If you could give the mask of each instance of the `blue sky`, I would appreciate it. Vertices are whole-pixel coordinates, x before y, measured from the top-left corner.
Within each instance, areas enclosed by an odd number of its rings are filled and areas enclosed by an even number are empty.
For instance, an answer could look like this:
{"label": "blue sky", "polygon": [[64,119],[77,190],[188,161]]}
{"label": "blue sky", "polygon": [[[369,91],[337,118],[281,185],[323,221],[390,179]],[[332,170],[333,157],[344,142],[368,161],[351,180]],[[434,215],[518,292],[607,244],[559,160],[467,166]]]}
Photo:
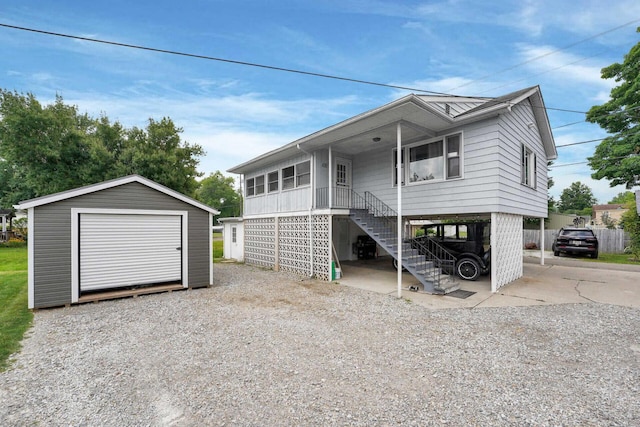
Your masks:
{"label": "blue sky", "polygon": [[[121,1],[25,1],[0,3],[0,23],[151,47],[461,95],[497,96],[532,85],[540,85],[547,107],[583,111],[606,100],[615,82],[600,79],[600,69],[622,59],[640,37],[635,29],[640,25],[640,3],[636,0],[553,0],[479,2],[474,0],[416,1],[288,0],[268,1]],[[225,63],[150,52],[26,32],[0,26],[0,88],[34,94],[42,103],[50,103],[58,93],[67,102],[96,117],[103,113],[129,127],[144,127],[148,118],[171,117],[184,131],[182,139],[202,145],[208,154],[200,160],[200,171],[207,173],[227,169],[274,148],[404,95],[398,90]],[[584,120],[584,114],[548,110],[557,146],[604,137],[605,133],[596,125],[585,123],[563,126]],[[551,169],[555,184],[550,193],[556,197],[575,180],[588,185],[600,203],[605,203],[625,188],[610,188],[607,181],[592,181],[587,163]],[[559,147],[556,165],[583,162],[593,153],[597,143]]]}

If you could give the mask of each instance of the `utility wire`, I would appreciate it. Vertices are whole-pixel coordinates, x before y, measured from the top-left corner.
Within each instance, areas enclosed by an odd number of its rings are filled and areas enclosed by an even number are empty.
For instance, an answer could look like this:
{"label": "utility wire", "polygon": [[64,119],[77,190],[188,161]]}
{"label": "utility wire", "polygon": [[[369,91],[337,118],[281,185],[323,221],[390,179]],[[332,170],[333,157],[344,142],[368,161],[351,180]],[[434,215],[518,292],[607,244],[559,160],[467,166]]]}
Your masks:
{"label": "utility wire", "polygon": [[4,27],[24,31],[53,36],[86,41],[121,47],[130,48],[167,54],[221,62],[285,72],[311,76],[331,79],[370,85],[417,92],[455,97],[461,97],[456,95],[397,85],[381,83],[358,79],[294,69],[255,63],[230,59],[163,49],[131,44],[60,33],[0,23],[0,27]]}
{"label": "utility wire", "polygon": [[[587,164],[590,162],[586,161],[582,161],[580,162],[561,164],[554,164],[546,167],[549,169],[552,169],[558,167],[572,166],[574,165]],[[633,155],[629,156],[625,156],[609,158],[609,160],[620,160],[632,157],[636,157],[638,155]]]}
{"label": "utility wire", "polygon": [[[131,44],[80,36],[54,32],[2,23],[0,23],[1,27],[47,35],[85,41],[135,49],[160,53],[221,62],[254,67],[272,70],[337,80],[370,85],[430,94],[437,95],[461,98],[471,98],[486,99],[486,97],[472,96],[465,96],[433,91],[405,86],[389,84],[333,75],[300,70],[250,62],[190,53]],[[540,56],[538,58],[546,56],[585,41],[589,40],[631,24],[640,20],[640,18],[612,29],[600,33],[580,41]],[[550,107],[543,107],[547,110],[580,114],[588,114],[584,111]],[[530,62],[537,58],[534,58],[514,67]],[[583,123],[581,122],[576,122],[571,124]],[[465,86],[471,82],[458,87]]]}
{"label": "utility wire", "polygon": [[581,40],[577,41],[535,57],[493,73],[481,77],[467,82],[463,84],[450,89],[452,91],[469,85],[476,82],[481,81],[499,74],[501,74],[527,64],[559,52],[570,48],[582,43],[612,32],[630,25],[640,21],[640,18],[639,18],[610,29],[604,31]]}
{"label": "utility wire", "polygon": [[[475,97],[456,95],[448,93],[439,92],[405,86],[389,84],[333,75],[300,70],[250,62],[190,53],[131,44],[73,35],[0,23],[0,27],[8,28],[40,34],[85,41],[141,50],[167,54],[214,61],[278,71],[331,79],[388,88],[404,90],[429,94],[461,98],[469,98],[488,99],[485,97]],[[543,107],[549,110],[581,114],[586,114],[586,112],[574,110],[549,107]]]}

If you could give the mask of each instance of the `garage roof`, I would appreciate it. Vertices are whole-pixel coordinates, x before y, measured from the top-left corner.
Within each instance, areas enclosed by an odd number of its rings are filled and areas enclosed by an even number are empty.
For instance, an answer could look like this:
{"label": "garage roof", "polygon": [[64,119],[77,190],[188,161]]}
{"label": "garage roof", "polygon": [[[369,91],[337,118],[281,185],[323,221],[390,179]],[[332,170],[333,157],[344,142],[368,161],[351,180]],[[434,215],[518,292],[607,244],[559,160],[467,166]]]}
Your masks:
{"label": "garage roof", "polygon": [[26,209],[56,202],[115,187],[134,182],[136,182],[191,205],[216,215],[220,213],[219,211],[191,198],[171,189],[139,175],[131,175],[127,176],[65,191],[24,201],[19,204],[14,206],[15,209]]}

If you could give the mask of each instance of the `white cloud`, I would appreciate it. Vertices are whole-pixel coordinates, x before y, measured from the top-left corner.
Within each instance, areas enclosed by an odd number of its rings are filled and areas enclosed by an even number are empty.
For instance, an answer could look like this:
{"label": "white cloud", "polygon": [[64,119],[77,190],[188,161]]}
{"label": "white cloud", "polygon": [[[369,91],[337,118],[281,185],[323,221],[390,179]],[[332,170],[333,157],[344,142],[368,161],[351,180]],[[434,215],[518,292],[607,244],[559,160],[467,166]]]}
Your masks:
{"label": "white cloud", "polygon": [[573,182],[579,182],[587,186],[591,189],[594,196],[597,200],[598,204],[605,204],[619,193],[627,190],[623,185],[610,188],[609,183],[606,179],[600,180],[595,180],[591,178],[591,171],[587,164],[569,166],[552,168],[549,175],[553,177],[554,185],[550,190],[550,194],[555,198],[556,202],[560,200],[560,196],[563,190],[569,188]]}
{"label": "white cloud", "polygon": [[537,73],[537,75],[544,74],[549,74],[557,79],[561,79],[567,84],[588,84],[610,90],[616,83],[611,80],[603,80],[601,77],[601,71],[602,67],[609,64],[594,65],[584,64],[591,58],[587,57],[583,57],[561,51],[557,51],[556,47],[546,45],[540,46],[524,44],[517,46],[518,55],[525,61],[531,61],[526,64],[527,68]]}
{"label": "white cloud", "polygon": [[[207,153],[201,160],[199,169],[207,174],[218,170],[222,171],[304,136],[321,128],[352,116],[351,109],[361,101],[352,96],[324,99],[277,100],[267,98],[259,94],[250,94],[219,97],[181,94],[123,97],[98,93],[63,94],[65,103],[78,106],[79,110],[95,117],[103,113],[112,121],[118,121],[127,127],[145,127],[150,116],[156,120],[169,116],[177,126],[183,128],[182,139],[190,143],[201,145]],[[317,116],[321,110],[320,122]],[[45,99],[43,103],[52,102]]]}

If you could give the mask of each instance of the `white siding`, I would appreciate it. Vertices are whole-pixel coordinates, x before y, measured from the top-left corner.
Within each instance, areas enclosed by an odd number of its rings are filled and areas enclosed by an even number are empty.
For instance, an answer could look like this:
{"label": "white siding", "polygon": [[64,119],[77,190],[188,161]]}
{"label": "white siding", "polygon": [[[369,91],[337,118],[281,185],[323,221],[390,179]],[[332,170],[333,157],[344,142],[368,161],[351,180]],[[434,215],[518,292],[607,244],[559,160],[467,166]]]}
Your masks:
{"label": "white siding", "polygon": [[[530,127],[528,123],[536,123],[530,105],[527,101],[514,107],[511,113],[462,127],[463,136],[462,179],[411,184],[403,187],[403,214],[409,216],[423,215],[472,214],[499,212],[538,217],[547,217],[547,194],[546,157],[540,137],[535,126]],[[393,164],[393,152],[391,148],[384,148],[353,157],[353,189],[359,193],[369,191],[395,209],[396,205],[396,189],[392,184]],[[537,180],[535,189],[521,185],[521,146],[523,142],[536,153]]]}
{"label": "white siding", "polygon": [[[469,125],[463,128],[463,145],[462,168],[463,178],[444,181],[425,182],[404,186],[403,191],[403,214],[408,216],[417,215],[435,215],[489,213],[497,210],[499,206],[498,190],[499,186],[498,164],[499,158],[498,140],[499,134],[496,118]],[[393,164],[393,152],[391,148],[376,150],[353,158],[353,188],[358,194],[368,190],[392,207],[396,209],[396,189],[392,184]]]}
{"label": "white siding", "polygon": [[[310,156],[301,152],[301,154],[292,158],[246,174],[244,180],[260,175],[265,175],[265,193],[257,196],[245,197],[244,212],[244,216],[264,214],[272,214],[280,212],[295,212],[309,210],[311,201],[311,186],[309,185],[294,189],[286,190],[282,190],[282,182],[281,169],[308,160],[312,160]],[[267,174],[274,171],[280,171],[278,192],[268,193]]]}
{"label": "white siding", "polygon": [[[499,125],[501,142],[500,147],[500,155],[499,170],[500,174],[499,199],[500,207],[499,212],[521,214],[526,216],[547,217],[547,160],[539,134],[535,126],[528,126],[535,123],[532,108],[527,100],[513,107],[511,114],[500,116]],[[535,153],[536,160],[537,180],[535,189],[521,184],[521,148],[523,143]]]}

